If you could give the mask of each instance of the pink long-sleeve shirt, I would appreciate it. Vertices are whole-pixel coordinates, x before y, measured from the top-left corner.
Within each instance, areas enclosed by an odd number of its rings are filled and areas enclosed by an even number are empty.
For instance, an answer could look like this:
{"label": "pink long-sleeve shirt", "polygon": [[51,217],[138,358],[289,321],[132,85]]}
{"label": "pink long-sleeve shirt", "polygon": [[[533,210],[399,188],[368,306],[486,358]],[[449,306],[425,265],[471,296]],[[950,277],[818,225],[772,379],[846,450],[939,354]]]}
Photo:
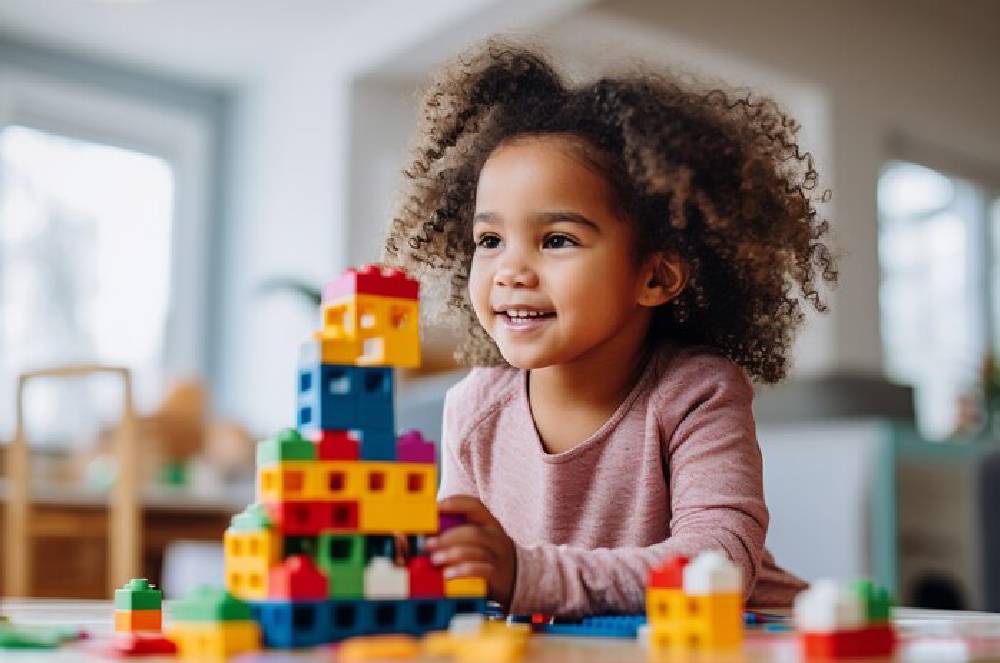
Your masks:
{"label": "pink long-sleeve shirt", "polygon": [[806,584],[778,568],[764,546],[769,515],[763,498],[761,459],[751,407],[753,392],[745,372],[727,358],[703,349],[681,349],[665,353],[649,363],[630,394],[600,428],[571,450],[555,454],[546,453],[535,427],[527,395],[527,372],[509,367],[476,368],[447,392],[444,409],[443,466],[439,498],[465,493],[479,498],[503,526],[516,545],[516,582],[510,612],[520,614],[536,612],[570,616],[605,613],[643,613],[648,570],[670,554],[692,555],[707,549],[723,549],[743,570],[745,596],[751,606],[788,606]]}

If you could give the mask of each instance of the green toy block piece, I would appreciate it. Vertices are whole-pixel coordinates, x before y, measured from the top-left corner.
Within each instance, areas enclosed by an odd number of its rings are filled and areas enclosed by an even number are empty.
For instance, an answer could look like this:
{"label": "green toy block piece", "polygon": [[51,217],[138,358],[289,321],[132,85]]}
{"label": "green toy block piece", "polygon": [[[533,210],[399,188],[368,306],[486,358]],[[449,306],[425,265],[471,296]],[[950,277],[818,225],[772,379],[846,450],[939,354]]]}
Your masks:
{"label": "green toy block piece", "polygon": [[174,620],[180,622],[209,622],[232,621],[246,621],[251,619],[250,608],[248,604],[234,597],[223,589],[203,586],[191,591],[187,596],[172,603],[169,609]]}
{"label": "green toy block piece", "polygon": [[317,565],[328,578],[329,597],[340,599],[359,599],[364,597],[364,574],[366,562],[366,554],[365,537],[359,536],[328,534],[320,534],[318,541],[318,548],[316,558]]}
{"label": "green toy block piece", "polygon": [[230,529],[237,532],[252,532],[272,528],[273,522],[263,505],[258,503],[254,503],[249,505],[240,513],[233,516],[230,522]]}
{"label": "green toy block piece", "polygon": [[296,429],[289,428],[283,430],[276,435],[258,443],[256,454],[257,466],[261,467],[283,461],[293,461],[316,460],[316,446],[311,442],[303,438]]}
{"label": "green toy block piece", "polygon": [[122,587],[115,591],[114,600],[116,610],[160,610],[162,603],[162,592],[155,588],[146,578],[137,578],[131,580]]}
{"label": "green toy block piece", "polygon": [[854,591],[863,603],[867,622],[884,622],[889,620],[891,601],[887,589],[875,585],[871,580],[861,580],[855,582],[852,587]]}
{"label": "green toy block piece", "polygon": [[53,649],[65,642],[76,640],[80,638],[80,631],[59,627],[37,626],[17,626],[10,624],[0,624],[0,649]]}

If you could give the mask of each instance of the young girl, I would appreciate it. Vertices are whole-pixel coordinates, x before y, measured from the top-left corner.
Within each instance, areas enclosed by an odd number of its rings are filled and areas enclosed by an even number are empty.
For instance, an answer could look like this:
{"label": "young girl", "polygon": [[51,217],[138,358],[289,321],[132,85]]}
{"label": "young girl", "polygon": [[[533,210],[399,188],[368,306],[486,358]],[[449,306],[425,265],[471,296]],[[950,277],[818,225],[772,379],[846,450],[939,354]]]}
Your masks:
{"label": "young girl", "polygon": [[813,206],[816,172],[794,142],[797,125],[769,100],[694,91],[662,76],[644,73],[571,86],[532,50],[490,41],[443,70],[424,97],[420,131],[404,197],[387,239],[385,260],[417,272],[424,284],[441,283],[449,292],[448,307],[461,321],[467,337],[458,358],[477,367],[446,394],[442,443],[441,510],[465,514],[469,522],[427,542],[433,559],[449,577],[476,575],[487,579],[490,596],[514,613],[581,614],[642,612],[648,571],[669,555],[721,549],[743,569],[744,593],[752,605],[787,606],[804,583],[777,568],[764,546],[768,521],[752,407],[751,379],[774,383],[787,372],[794,330],[803,320],[802,299],[822,311],[816,280],[836,281],[834,261],[822,240],[828,229]]}

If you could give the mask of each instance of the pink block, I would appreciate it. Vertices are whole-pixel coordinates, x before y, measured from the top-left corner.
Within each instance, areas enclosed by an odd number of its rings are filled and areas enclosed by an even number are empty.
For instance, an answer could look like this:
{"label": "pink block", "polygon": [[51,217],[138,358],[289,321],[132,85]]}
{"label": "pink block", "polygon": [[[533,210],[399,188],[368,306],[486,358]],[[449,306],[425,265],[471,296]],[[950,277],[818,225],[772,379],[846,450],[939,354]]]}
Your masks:
{"label": "pink block", "polygon": [[436,449],[434,443],[425,439],[419,431],[413,430],[408,430],[399,435],[397,439],[397,460],[401,462],[426,463],[436,463]]}
{"label": "pink block", "polygon": [[442,534],[452,528],[467,523],[467,518],[463,515],[457,514],[439,513],[439,523],[438,534]]}

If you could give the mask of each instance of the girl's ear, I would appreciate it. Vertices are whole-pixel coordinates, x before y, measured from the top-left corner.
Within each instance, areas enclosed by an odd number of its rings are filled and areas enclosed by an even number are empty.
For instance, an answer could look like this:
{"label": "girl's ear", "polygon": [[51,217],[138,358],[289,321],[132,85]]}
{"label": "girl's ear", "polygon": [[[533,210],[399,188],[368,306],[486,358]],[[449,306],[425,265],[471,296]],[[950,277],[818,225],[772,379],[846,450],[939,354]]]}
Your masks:
{"label": "girl's ear", "polygon": [[686,263],[677,256],[659,253],[652,256],[647,262],[640,275],[638,302],[641,306],[654,307],[667,303],[675,298],[683,291],[688,279],[688,271]]}

